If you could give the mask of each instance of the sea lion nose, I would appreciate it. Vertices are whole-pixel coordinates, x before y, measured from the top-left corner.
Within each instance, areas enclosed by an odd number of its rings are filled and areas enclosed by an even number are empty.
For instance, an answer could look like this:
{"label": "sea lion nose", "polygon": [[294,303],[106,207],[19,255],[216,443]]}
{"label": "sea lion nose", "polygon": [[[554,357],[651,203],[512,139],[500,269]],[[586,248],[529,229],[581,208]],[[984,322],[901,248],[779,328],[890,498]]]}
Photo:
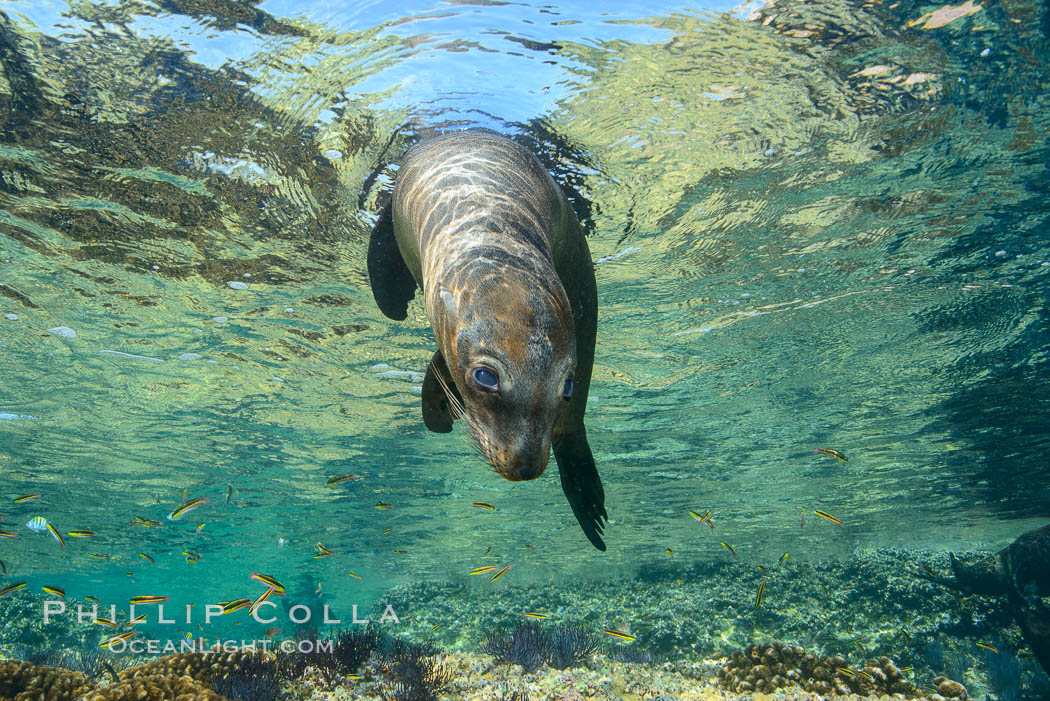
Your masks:
{"label": "sea lion nose", "polygon": [[528,459],[521,462],[517,471],[520,480],[525,481],[534,479],[540,476],[544,472],[549,460],[549,450],[545,454]]}
{"label": "sea lion nose", "polygon": [[514,457],[513,471],[517,481],[525,481],[537,478],[544,472],[550,458],[550,447],[547,441],[536,440],[525,442],[519,446]]}

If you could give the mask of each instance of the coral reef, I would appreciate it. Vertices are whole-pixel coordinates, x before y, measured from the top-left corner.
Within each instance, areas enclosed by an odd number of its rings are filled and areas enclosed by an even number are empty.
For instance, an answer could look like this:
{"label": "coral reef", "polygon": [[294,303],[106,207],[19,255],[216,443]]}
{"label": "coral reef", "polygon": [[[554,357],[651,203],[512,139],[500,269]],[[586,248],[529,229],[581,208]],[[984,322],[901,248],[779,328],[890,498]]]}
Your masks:
{"label": "coral reef", "polygon": [[[418,639],[429,635],[435,624],[453,622],[432,633],[444,649],[476,650],[476,642],[504,623],[508,610],[550,612],[545,625],[571,620],[596,630],[630,620],[636,641],[623,647],[624,653],[641,646],[658,660],[699,660],[718,652],[727,653],[755,642],[778,640],[810,648],[816,646],[821,654],[850,656],[862,647],[865,658],[890,657],[914,668],[922,677],[953,673],[943,667],[925,663],[928,643],[940,639],[979,639],[998,635],[1013,642],[1019,637],[1009,612],[999,600],[959,596],[937,583],[916,576],[920,563],[943,573],[951,567],[948,554],[887,549],[854,553],[848,560],[826,562],[791,560],[760,573],[747,563],[732,561],[680,567],[676,562],[645,568],[625,579],[588,582],[586,586],[506,585],[497,597],[465,580],[459,583],[420,582],[391,589],[382,599],[403,615],[399,633]],[[762,608],[754,609],[755,593],[762,578],[768,579]],[[763,633],[755,640],[756,624]],[[963,654],[977,655],[971,648]]]}
{"label": "coral reef", "polygon": [[94,682],[86,675],[81,672],[33,664],[29,662],[8,660],[0,663],[0,699],[13,699],[17,701],[32,699],[46,699],[47,701],[78,698],[95,687]]}
{"label": "coral reef", "polygon": [[259,653],[248,651],[229,652],[181,653],[167,656],[117,672],[118,680],[108,686],[81,671],[34,664],[26,661],[0,661],[0,700],[27,701],[116,701],[127,699],[142,701],[226,701],[226,697],[209,688],[209,681],[233,675],[244,676],[244,670],[256,669],[263,658]]}
{"label": "coral reef", "polygon": [[[729,656],[719,675],[721,683],[731,691],[771,693],[775,690],[798,686],[806,691],[826,696],[855,694],[864,695],[898,694],[910,698],[926,695],[911,682],[905,679],[900,669],[887,657],[867,661],[861,666],[851,667],[842,656],[825,657],[806,652],[800,647],[774,643],[750,646]],[[940,676],[934,682],[939,694],[946,698],[967,699],[966,691],[962,684]]]}

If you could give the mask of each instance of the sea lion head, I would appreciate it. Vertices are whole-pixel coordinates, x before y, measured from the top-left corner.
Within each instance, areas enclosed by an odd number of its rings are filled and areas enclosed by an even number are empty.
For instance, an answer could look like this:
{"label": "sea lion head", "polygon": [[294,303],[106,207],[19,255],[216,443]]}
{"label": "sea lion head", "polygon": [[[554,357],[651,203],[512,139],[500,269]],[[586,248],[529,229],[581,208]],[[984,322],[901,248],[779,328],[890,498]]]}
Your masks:
{"label": "sea lion head", "polygon": [[[576,362],[575,337],[571,307],[558,277],[525,272],[494,275],[490,263],[487,270],[474,270],[482,274],[468,276],[472,282],[440,290],[440,319],[433,327],[444,329],[438,340],[450,374],[462,401],[454,410],[469,428],[484,458],[501,475],[512,482],[539,478],[548,464],[554,425],[572,397]],[[485,267],[484,260],[471,268]]]}

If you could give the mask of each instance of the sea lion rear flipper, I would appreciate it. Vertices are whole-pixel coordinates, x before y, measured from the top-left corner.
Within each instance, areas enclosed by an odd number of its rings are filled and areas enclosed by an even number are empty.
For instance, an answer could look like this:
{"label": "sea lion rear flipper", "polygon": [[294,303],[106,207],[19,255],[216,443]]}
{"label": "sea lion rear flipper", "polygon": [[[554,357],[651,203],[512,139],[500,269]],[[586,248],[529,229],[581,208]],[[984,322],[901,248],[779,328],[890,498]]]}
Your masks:
{"label": "sea lion rear flipper", "polygon": [[604,492],[586,436],[585,430],[581,424],[578,431],[555,437],[554,450],[561,478],[562,488],[579,523],[590,542],[599,550],[606,551],[606,546],[601,537],[607,516],[604,504]]}
{"label": "sea lion rear flipper", "polygon": [[381,211],[370,238],[367,262],[370,284],[375,301],[382,312],[388,317],[395,320],[404,320],[407,316],[407,306],[415,294],[416,283],[405,263],[396,242],[393,225],[392,212],[392,203],[388,202]]}
{"label": "sea lion rear flipper", "polygon": [[462,404],[462,400],[451,377],[440,350],[435,352],[431,360],[428,364],[422,387],[422,413],[425,425],[431,432],[447,433],[451,431],[454,418],[451,411],[449,400],[442,383],[452,392],[454,397]]}

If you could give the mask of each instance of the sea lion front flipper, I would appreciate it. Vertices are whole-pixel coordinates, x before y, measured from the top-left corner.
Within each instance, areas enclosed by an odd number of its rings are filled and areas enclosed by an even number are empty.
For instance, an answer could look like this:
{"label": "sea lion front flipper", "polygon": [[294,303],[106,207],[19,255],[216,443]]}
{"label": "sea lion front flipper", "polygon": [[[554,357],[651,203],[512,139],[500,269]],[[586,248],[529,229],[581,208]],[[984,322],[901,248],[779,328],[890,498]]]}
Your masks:
{"label": "sea lion front flipper", "polygon": [[392,203],[388,202],[383,208],[372,231],[369,244],[367,263],[370,284],[375,301],[382,312],[389,318],[396,320],[404,320],[407,316],[407,307],[415,293],[416,283],[405,263],[396,242],[392,216]]}
{"label": "sea lion front flipper", "polygon": [[1050,610],[1042,604],[1037,586],[1034,582],[1029,586],[1030,591],[1026,591],[1019,585],[1016,573],[1012,578],[1007,593],[1008,607],[1022,632],[1022,636],[1045,671],[1050,675]]}
{"label": "sea lion front flipper", "polygon": [[608,517],[604,505],[604,492],[587,439],[584,427],[580,425],[578,431],[554,437],[554,450],[559,469],[563,490],[578,521],[588,539],[599,551],[606,551],[606,546],[601,537],[605,522]]}
{"label": "sea lion front flipper", "polygon": [[439,349],[428,364],[422,387],[422,413],[425,425],[431,432],[446,433],[451,431],[454,418],[452,414],[449,400],[444,387],[448,387],[457,401],[462,405],[462,399],[459,395],[458,390],[453,382],[445,361]]}

